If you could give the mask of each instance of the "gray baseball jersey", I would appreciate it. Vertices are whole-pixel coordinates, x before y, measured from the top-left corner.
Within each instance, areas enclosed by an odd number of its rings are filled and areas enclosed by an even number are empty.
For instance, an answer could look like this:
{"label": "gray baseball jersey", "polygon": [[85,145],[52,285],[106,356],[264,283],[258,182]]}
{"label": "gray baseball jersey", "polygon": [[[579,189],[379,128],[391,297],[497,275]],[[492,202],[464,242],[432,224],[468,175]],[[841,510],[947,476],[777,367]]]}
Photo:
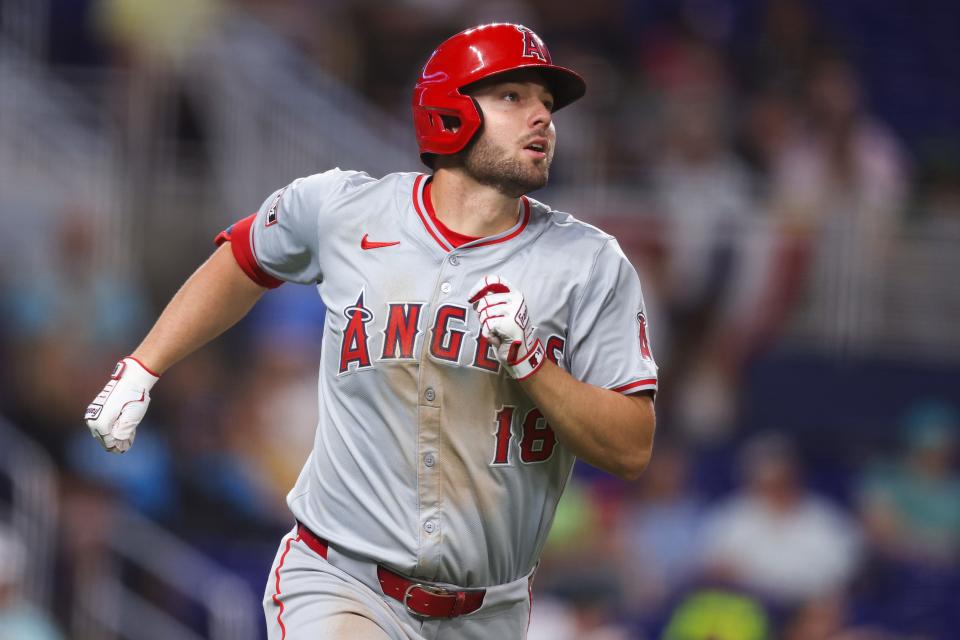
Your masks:
{"label": "gray baseball jersey", "polygon": [[574,460],[517,382],[501,371],[490,345],[479,334],[477,315],[466,300],[469,288],[486,273],[503,276],[522,291],[548,357],[583,382],[626,393],[656,389],[656,366],[647,345],[644,305],[638,276],[612,236],[532,199],[521,198],[518,224],[503,233],[453,246],[436,220],[425,192],[430,176],[399,172],[377,180],[363,173],[335,170],[299,179],[269,197],[258,212],[224,232],[241,267],[258,283],[272,287],[284,281],[315,285],[327,308],[319,376],[319,419],[314,448],[287,500],[296,519],[344,550],[375,560],[407,576],[469,588],[501,584],[526,576],[536,564]]}

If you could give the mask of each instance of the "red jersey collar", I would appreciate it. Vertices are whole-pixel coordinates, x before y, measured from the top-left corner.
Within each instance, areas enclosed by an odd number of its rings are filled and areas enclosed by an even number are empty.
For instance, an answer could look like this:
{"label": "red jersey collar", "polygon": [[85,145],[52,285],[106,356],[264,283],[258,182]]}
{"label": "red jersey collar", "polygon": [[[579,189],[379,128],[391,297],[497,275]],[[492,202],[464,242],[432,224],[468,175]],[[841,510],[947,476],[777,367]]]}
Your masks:
{"label": "red jersey collar", "polygon": [[431,199],[432,180],[428,179],[424,185],[423,194],[423,202],[427,213],[432,223],[448,242],[451,245],[455,248],[481,239],[481,237],[469,236],[452,230],[437,218]]}
{"label": "red jersey collar", "polygon": [[521,211],[517,224],[502,233],[487,237],[479,238],[463,235],[450,229],[437,219],[430,200],[430,187],[431,177],[421,173],[415,180],[413,191],[413,202],[415,210],[428,233],[440,246],[444,251],[449,252],[457,248],[472,248],[505,242],[519,235],[529,223],[531,211],[529,200],[525,196],[521,196]]}

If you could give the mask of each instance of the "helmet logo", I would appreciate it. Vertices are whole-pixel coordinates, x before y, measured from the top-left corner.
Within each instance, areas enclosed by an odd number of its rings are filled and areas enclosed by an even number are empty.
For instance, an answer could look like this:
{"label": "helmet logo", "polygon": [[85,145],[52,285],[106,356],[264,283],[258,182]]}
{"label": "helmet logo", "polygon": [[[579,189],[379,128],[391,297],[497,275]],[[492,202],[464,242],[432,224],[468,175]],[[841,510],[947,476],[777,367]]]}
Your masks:
{"label": "helmet logo", "polygon": [[535,57],[545,63],[549,62],[545,46],[536,34],[528,28],[517,25],[517,28],[523,36],[523,57]]}

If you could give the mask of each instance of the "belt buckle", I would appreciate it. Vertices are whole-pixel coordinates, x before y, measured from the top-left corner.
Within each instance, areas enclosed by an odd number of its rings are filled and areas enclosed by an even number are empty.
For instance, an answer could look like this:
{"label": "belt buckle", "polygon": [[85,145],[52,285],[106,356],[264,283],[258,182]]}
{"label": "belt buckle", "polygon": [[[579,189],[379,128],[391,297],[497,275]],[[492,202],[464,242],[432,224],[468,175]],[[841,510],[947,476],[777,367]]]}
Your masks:
{"label": "belt buckle", "polygon": [[412,590],[417,588],[433,595],[444,597],[451,597],[456,598],[456,595],[447,589],[431,585],[420,583],[412,583],[407,586],[404,592],[402,601],[405,608],[408,613],[415,616],[429,618],[439,617],[431,614],[418,612],[412,609],[409,604],[409,600]]}

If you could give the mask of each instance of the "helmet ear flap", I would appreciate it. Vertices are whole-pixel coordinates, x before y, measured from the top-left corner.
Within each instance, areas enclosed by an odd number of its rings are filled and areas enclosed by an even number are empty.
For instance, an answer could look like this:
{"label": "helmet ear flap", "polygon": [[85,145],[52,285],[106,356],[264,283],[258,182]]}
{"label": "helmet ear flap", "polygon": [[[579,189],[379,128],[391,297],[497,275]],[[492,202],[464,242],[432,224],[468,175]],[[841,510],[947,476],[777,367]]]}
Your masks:
{"label": "helmet ear flap", "polygon": [[[456,153],[463,149],[480,127],[483,118],[474,99],[458,93],[452,95],[447,93],[438,94],[428,89],[421,89],[415,101],[413,109],[416,130],[421,153],[430,153],[446,155]],[[450,121],[456,121],[456,126]]]}

